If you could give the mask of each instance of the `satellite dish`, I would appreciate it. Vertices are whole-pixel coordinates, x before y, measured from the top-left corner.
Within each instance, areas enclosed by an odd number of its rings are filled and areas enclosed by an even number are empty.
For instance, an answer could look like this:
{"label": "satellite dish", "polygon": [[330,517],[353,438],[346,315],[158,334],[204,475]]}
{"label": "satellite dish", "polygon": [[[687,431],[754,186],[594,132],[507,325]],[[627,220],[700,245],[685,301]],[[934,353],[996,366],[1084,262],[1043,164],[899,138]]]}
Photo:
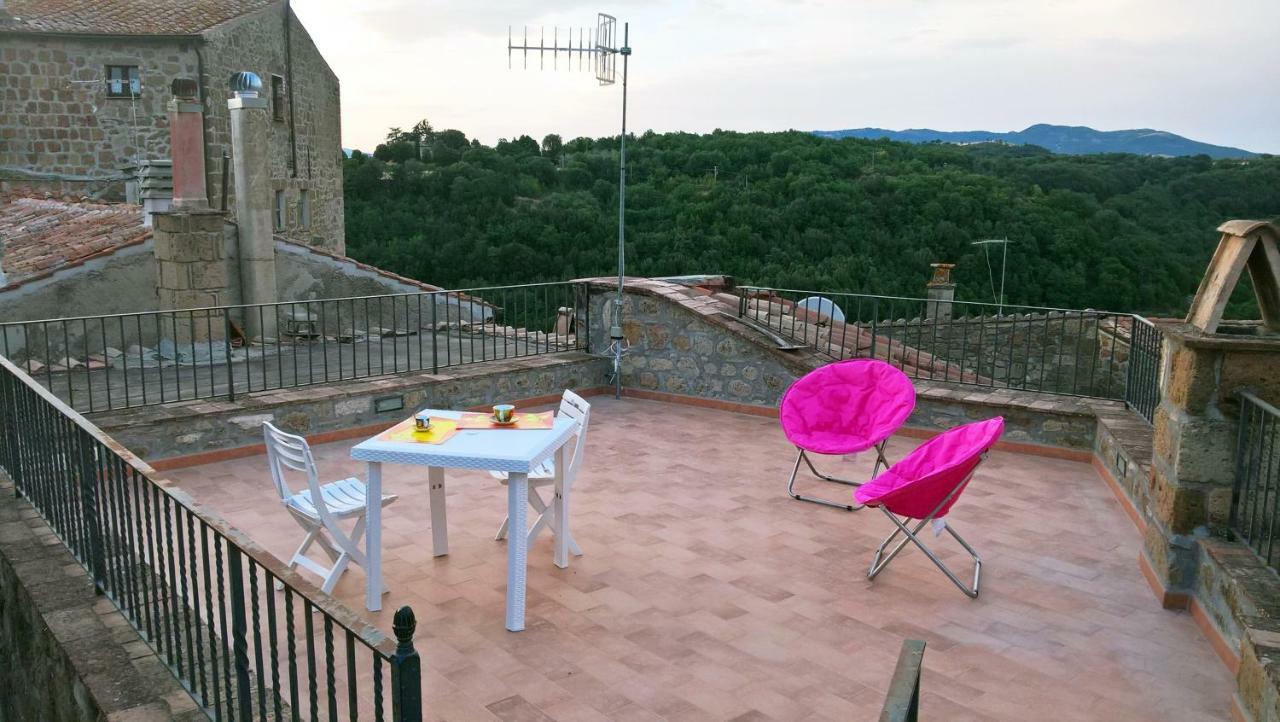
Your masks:
{"label": "satellite dish", "polygon": [[827,298],[818,296],[812,296],[804,299],[796,303],[796,307],[811,311],[821,316],[824,316],[835,322],[845,322],[845,316],[842,310],[831,300]]}

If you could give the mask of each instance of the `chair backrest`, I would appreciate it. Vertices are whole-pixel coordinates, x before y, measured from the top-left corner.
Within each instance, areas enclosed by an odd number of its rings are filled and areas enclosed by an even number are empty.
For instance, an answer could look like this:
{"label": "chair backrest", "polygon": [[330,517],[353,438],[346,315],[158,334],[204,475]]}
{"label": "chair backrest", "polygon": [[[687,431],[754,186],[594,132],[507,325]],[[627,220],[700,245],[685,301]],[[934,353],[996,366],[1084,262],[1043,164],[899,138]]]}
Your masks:
{"label": "chair backrest", "polygon": [[301,472],[305,475],[312,502],[317,511],[326,524],[332,520],[320,489],[317,468],[309,444],[303,437],[283,432],[269,422],[263,422],[264,438],[273,482],[282,501],[286,501],[294,495],[286,480],[286,470]]}
{"label": "chair backrest", "polygon": [[582,463],[591,407],[582,397],[569,390],[564,390],[558,412],[559,416],[566,416],[575,420],[578,424],[578,428],[568,467],[565,471],[566,483],[571,483],[575,478]]}
{"label": "chair backrest", "polygon": [[902,371],[885,362],[874,359],[853,359],[826,365],[806,374],[791,385],[780,399],[779,419],[787,439],[804,450],[824,454],[845,454],[863,451],[889,437],[903,424],[914,408],[915,392],[910,380]]}
{"label": "chair backrest", "polygon": [[931,438],[873,480],[857,488],[853,497],[858,503],[883,506],[894,513],[916,519],[927,518],[931,512],[939,518],[945,515],[958,499],[976,468],[1001,435],[1004,423],[1002,416],[959,426]]}

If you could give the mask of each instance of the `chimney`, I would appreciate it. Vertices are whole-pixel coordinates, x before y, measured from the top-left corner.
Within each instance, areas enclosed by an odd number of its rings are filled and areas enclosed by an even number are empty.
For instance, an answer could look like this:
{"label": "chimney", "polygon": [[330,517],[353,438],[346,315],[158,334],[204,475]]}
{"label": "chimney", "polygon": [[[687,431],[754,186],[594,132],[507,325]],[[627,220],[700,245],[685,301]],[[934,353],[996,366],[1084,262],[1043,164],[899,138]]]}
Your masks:
{"label": "chimney", "polygon": [[[270,122],[267,99],[260,97],[263,82],[255,73],[245,71],[232,75],[230,85],[236,96],[227,101],[229,107],[235,199],[235,216],[238,233],[238,254],[243,300],[247,305],[276,302],[275,256],[272,219],[272,194],[269,155],[269,134]],[[247,313],[247,331],[251,338],[273,336],[275,332],[275,314]]]}
{"label": "chimney", "polygon": [[173,207],[182,210],[207,208],[207,201],[203,139],[203,109],[197,97],[198,81],[187,78],[178,78],[173,80],[171,87],[173,96],[168,105],[172,167]]}
{"label": "chimney", "polygon": [[948,321],[952,318],[952,309],[956,287],[951,278],[951,272],[955,265],[950,263],[935,263],[931,264],[932,276],[926,286],[927,307],[926,312],[927,318]]}

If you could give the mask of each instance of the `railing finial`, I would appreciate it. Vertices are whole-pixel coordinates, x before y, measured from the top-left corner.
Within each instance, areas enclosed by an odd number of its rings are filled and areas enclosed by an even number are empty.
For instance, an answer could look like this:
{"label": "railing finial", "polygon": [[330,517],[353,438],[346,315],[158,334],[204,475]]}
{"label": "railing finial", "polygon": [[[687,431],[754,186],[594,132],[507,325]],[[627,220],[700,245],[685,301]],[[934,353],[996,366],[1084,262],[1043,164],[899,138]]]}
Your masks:
{"label": "railing finial", "polygon": [[396,611],[393,620],[393,631],[397,639],[397,653],[406,654],[414,650],[412,641],[416,628],[416,617],[410,606],[406,605]]}

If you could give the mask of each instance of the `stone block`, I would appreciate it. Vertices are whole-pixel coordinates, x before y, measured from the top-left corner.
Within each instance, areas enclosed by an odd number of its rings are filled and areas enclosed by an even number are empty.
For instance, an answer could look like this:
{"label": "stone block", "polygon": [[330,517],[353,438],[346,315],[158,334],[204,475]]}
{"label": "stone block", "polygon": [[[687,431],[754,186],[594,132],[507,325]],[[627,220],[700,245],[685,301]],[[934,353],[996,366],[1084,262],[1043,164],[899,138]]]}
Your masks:
{"label": "stone block", "polygon": [[219,261],[208,261],[204,262],[193,263],[188,266],[188,272],[192,288],[225,291],[229,285],[229,273],[226,263]]}
{"label": "stone block", "polygon": [[1152,482],[1153,514],[1174,534],[1189,534],[1207,522],[1207,502],[1203,489],[1180,485],[1166,473],[1158,461],[1152,468]]}
{"label": "stone block", "polygon": [[1179,483],[1200,483],[1230,486],[1234,483],[1235,466],[1236,424],[1225,420],[1200,417],[1189,419],[1181,425],[1181,432],[1176,441],[1173,459],[1173,471]]}
{"label": "stone block", "polygon": [[1229,352],[1223,355],[1217,400],[1224,405],[1230,404],[1234,406],[1235,396],[1240,390],[1247,390],[1266,401],[1280,406],[1280,340],[1277,340],[1275,351],[1265,352]]}

